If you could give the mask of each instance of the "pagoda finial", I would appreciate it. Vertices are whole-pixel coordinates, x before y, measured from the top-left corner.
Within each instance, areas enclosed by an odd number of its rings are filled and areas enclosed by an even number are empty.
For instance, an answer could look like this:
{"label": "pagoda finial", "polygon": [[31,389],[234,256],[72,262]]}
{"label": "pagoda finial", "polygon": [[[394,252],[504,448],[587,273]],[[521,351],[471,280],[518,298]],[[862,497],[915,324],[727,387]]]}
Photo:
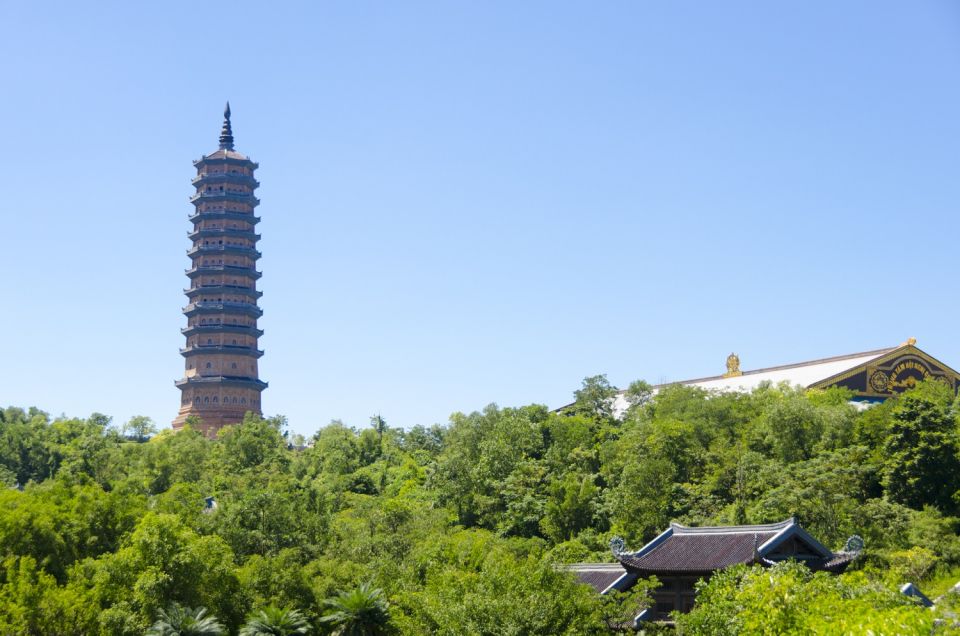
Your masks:
{"label": "pagoda finial", "polygon": [[220,149],[229,150],[234,150],[234,139],[232,133],[232,129],[230,120],[231,114],[229,100],[226,104],[224,111],[224,121],[219,140],[220,145]]}

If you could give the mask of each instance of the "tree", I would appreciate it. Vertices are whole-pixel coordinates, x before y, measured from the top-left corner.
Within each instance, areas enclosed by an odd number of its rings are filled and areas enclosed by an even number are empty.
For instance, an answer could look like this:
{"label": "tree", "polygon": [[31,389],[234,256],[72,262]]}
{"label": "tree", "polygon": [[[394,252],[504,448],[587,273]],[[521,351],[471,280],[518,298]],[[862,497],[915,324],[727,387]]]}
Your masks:
{"label": "tree", "polygon": [[233,553],[223,539],[216,535],[201,536],[186,526],[177,515],[147,512],[125,540],[122,548],[85,565],[87,574],[105,607],[125,602],[146,621],[171,603],[198,603],[211,610],[231,627],[240,623],[247,609],[244,605],[244,596],[237,577]]}
{"label": "tree", "polygon": [[660,583],[656,577],[638,578],[632,587],[624,592],[613,590],[601,596],[603,619],[611,633],[620,634],[634,634],[633,624],[635,616],[652,604],[652,597],[651,592],[660,587]]}
{"label": "tree", "polygon": [[139,442],[144,442],[152,435],[157,433],[157,426],[150,417],[139,415],[131,417],[122,427],[121,430],[122,435],[129,440]]}
{"label": "tree", "polygon": [[[402,598],[402,604],[414,624],[402,624],[404,633],[435,634],[442,636],[472,635],[549,636],[605,636],[610,633],[605,620],[609,609],[600,595],[591,587],[578,583],[570,573],[533,558],[516,557],[490,540],[476,542],[489,537],[483,530],[462,534],[468,545],[452,545],[455,552],[452,558],[435,557],[434,563],[428,572],[425,589]],[[472,555],[477,548],[482,548],[482,554]]]}
{"label": "tree", "polygon": [[311,545],[319,542],[326,522],[321,510],[310,506],[307,495],[287,480],[279,478],[271,483],[269,488],[261,487],[247,489],[234,498],[224,499],[215,519],[211,520],[210,525],[227,541],[238,556],[276,554],[280,549],[303,545]]}
{"label": "tree", "polygon": [[676,466],[667,459],[658,457],[650,457],[627,463],[619,476],[619,483],[606,491],[606,505],[609,512],[611,524],[616,531],[632,543],[644,543],[663,529],[670,520],[673,497],[673,488]]}
{"label": "tree", "polygon": [[[776,568],[714,578],[718,586],[697,598],[698,615],[680,619],[680,633],[930,633],[929,622],[947,615],[939,610],[918,612],[898,594],[889,577],[928,577],[915,583],[934,596],[960,561],[960,519],[952,513],[956,457],[956,413],[950,388],[928,382],[889,403],[857,413],[840,391],[806,392],[767,385],[749,393],[712,394],[696,387],[664,387],[651,397],[640,383],[625,397],[639,401],[621,422],[603,414],[615,395],[604,377],[595,376],[578,393],[580,413],[552,413],[540,405],[452,414],[449,424],[401,431],[376,418],[360,430],[335,422],[319,431],[310,447],[295,451],[282,435],[283,421],[252,416],[210,440],[196,430],[162,431],[146,443],[126,443],[104,416],[53,419],[38,409],[0,409],[0,493],[0,634],[29,634],[141,636],[156,620],[175,630],[176,604],[206,607],[227,634],[299,633],[298,613],[323,634],[427,633],[440,635],[607,634],[622,627],[650,600],[639,582],[623,602],[600,596],[555,564],[608,559],[611,530],[637,548],[675,520],[688,525],[771,522],[793,515],[819,540],[834,548],[853,532],[864,537],[868,548],[853,570],[838,578]],[[206,497],[216,497],[216,509],[204,508]]]}
{"label": "tree", "polygon": [[206,608],[191,608],[175,604],[167,610],[159,609],[157,621],[146,631],[146,636],[221,636],[224,632],[224,628],[214,615],[209,614]]}
{"label": "tree", "polygon": [[618,389],[609,383],[605,374],[584,378],[580,389],[574,392],[575,402],[566,411],[573,414],[582,414],[608,420],[613,418],[614,401],[617,395]]}
{"label": "tree", "polygon": [[285,607],[268,606],[248,616],[247,621],[239,632],[239,636],[294,636],[308,633],[309,627],[307,620],[300,612],[294,609]]}
{"label": "tree", "polygon": [[677,633],[682,636],[718,636],[746,634],[912,634],[933,633],[935,614],[901,593],[894,587],[885,587],[868,579],[858,572],[836,577],[824,572],[813,574],[803,565],[793,562],[782,562],[770,568],[739,565],[715,573],[708,582],[698,584],[696,605],[689,614],[675,614]]}
{"label": "tree", "polygon": [[918,391],[912,391],[903,395],[893,412],[890,430],[883,444],[884,464],[882,470],[883,484],[890,499],[918,510],[927,504],[935,505],[942,511],[949,512],[957,509],[953,496],[960,487],[960,446],[956,437],[955,426],[945,404]]}
{"label": "tree", "polygon": [[389,604],[384,597],[382,590],[373,587],[367,582],[352,590],[344,592],[333,598],[327,599],[324,603],[328,608],[328,612],[319,621],[334,628],[333,634],[337,636],[378,636],[390,633],[391,629],[390,621]]}
{"label": "tree", "polygon": [[846,538],[863,530],[853,522],[857,510],[876,486],[876,466],[869,462],[869,451],[866,447],[853,446],[834,452],[822,453],[807,461],[790,464],[777,474],[774,485],[763,494],[753,497],[749,506],[748,520],[756,523],[796,516],[804,527],[826,545],[842,541]]}
{"label": "tree", "polygon": [[386,421],[379,413],[376,415],[371,417],[370,420],[371,427],[376,431],[378,436],[378,440],[382,443],[384,433],[388,428]]}
{"label": "tree", "polygon": [[280,459],[287,460],[285,453],[286,442],[281,431],[285,421],[281,418],[263,419],[248,411],[242,423],[223,428],[219,433],[220,440],[223,444],[224,461],[236,470],[258,468],[262,465]]}
{"label": "tree", "polygon": [[102,429],[106,429],[110,424],[112,420],[112,417],[106,415],[98,412],[94,412],[88,417],[88,422]]}
{"label": "tree", "polygon": [[637,411],[647,405],[653,399],[653,388],[646,381],[638,380],[631,383],[624,393],[624,398],[629,406],[627,411],[628,417],[633,415]]}
{"label": "tree", "polygon": [[0,562],[0,579],[3,583],[0,587],[0,634],[56,634],[60,636],[78,636],[96,632],[98,612],[87,590],[57,586],[53,577],[42,570],[33,558],[25,557],[9,557]]}
{"label": "tree", "polygon": [[550,497],[546,503],[545,514],[540,525],[545,534],[557,543],[572,539],[582,530],[591,525],[598,496],[598,490],[594,484],[594,477],[570,472],[554,482],[551,487]]}
{"label": "tree", "polygon": [[785,463],[807,460],[813,456],[816,444],[820,441],[824,428],[822,413],[802,393],[798,391],[786,393],[770,405],[764,414],[763,419],[767,427],[767,438],[778,458]]}

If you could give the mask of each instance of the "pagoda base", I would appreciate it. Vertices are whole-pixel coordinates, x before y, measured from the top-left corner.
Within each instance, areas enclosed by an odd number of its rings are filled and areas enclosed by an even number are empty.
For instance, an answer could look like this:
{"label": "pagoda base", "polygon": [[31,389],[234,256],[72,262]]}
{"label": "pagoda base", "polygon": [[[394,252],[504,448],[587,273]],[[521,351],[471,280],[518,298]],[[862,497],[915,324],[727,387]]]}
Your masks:
{"label": "pagoda base", "polygon": [[192,427],[211,439],[215,439],[220,429],[226,426],[238,424],[242,422],[247,412],[251,412],[259,416],[259,411],[246,410],[242,411],[236,410],[207,410],[201,411],[191,408],[181,410],[173,421],[172,426],[175,431],[183,428],[187,419],[193,417],[199,421]]}

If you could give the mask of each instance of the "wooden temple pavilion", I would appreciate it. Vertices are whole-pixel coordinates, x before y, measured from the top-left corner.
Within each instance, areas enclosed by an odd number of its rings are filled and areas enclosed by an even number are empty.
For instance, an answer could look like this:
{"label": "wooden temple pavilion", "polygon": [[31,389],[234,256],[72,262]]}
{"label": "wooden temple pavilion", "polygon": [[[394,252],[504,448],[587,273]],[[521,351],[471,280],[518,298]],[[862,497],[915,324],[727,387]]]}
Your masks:
{"label": "wooden temple pavilion", "polygon": [[637,551],[627,551],[621,539],[614,539],[610,545],[617,564],[579,564],[568,567],[581,582],[592,585],[600,594],[629,590],[639,578],[656,576],[662,585],[653,592],[654,605],[636,616],[636,621],[667,620],[672,611],[688,612],[695,602],[695,583],[699,580],[709,578],[715,571],[738,564],[770,566],[790,559],[803,563],[812,570],[841,573],[857,555],[862,547],[860,537],[851,537],[843,551],[834,553],[823,545],[791,518],[781,522],[762,525],[691,527],[672,522],[669,528]]}

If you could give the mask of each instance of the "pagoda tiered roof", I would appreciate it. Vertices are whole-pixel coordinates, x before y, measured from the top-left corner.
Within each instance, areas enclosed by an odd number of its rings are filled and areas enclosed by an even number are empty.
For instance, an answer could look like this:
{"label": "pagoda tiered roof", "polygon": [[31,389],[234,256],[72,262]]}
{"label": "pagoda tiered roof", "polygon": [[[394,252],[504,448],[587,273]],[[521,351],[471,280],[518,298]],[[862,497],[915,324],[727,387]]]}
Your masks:
{"label": "pagoda tiered roof", "polygon": [[262,219],[251,212],[244,212],[229,210],[203,210],[205,211],[196,212],[188,217],[189,221],[196,223],[202,220],[231,220],[244,221],[255,225]]}
{"label": "pagoda tiered roof", "polygon": [[183,313],[189,317],[197,314],[210,313],[238,313],[247,315],[256,318],[262,317],[263,312],[255,303],[247,303],[228,301],[198,301],[189,304],[183,308]]}
{"label": "pagoda tiered roof", "polygon": [[192,240],[207,237],[228,237],[243,238],[248,240],[257,241],[261,238],[261,234],[256,234],[252,229],[236,228],[230,228],[226,227],[222,228],[204,228],[191,230],[187,232],[187,236]]}
{"label": "pagoda tiered roof", "polygon": [[184,289],[184,293],[190,298],[205,294],[223,295],[224,294],[239,294],[256,299],[262,297],[263,293],[251,286],[229,285],[224,284],[222,285],[210,285],[195,287]]}
{"label": "pagoda tiered roof", "polygon": [[206,200],[230,200],[243,203],[255,207],[260,203],[259,199],[252,193],[223,191],[199,191],[190,196],[190,201],[196,205],[198,205]]}
{"label": "pagoda tiered roof", "polygon": [[262,256],[261,252],[250,246],[222,244],[217,245],[200,245],[192,247],[187,250],[187,255],[191,257],[206,254],[212,254],[231,253],[246,256],[254,259],[258,259]]}
{"label": "pagoda tiered roof", "polygon": [[258,280],[263,274],[251,267],[235,265],[200,265],[200,266],[184,270],[189,278],[194,278],[197,276],[208,274],[229,273],[251,277]]}
{"label": "pagoda tiered roof", "polygon": [[179,387],[194,384],[205,384],[214,385],[219,384],[233,386],[244,386],[251,387],[262,390],[268,387],[268,383],[259,379],[255,378],[240,376],[199,376],[195,375],[179,379],[174,384]]}
{"label": "pagoda tiered roof", "polygon": [[245,185],[254,188],[259,187],[259,183],[252,175],[235,172],[219,172],[209,173],[197,174],[191,181],[192,184],[199,187],[207,183],[235,183]]}
{"label": "pagoda tiered roof", "polygon": [[189,326],[181,329],[181,333],[185,336],[189,336],[198,334],[221,333],[230,333],[245,334],[257,337],[263,336],[264,331],[254,326],[225,323],[217,323],[215,324],[206,324]]}
{"label": "pagoda tiered roof", "polygon": [[256,358],[262,357],[263,351],[255,348],[243,345],[211,344],[200,344],[179,349],[184,358],[202,354],[218,353],[223,354],[243,355]]}
{"label": "pagoda tiered roof", "polygon": [[193,162],[195,166],[199,166],[203,164],[214,164],[218,163],[235,164],[241,164],[249,166],[255,169],[259,167],[258,163],[251,160],[248,156],[236,151],[221,148]]}

